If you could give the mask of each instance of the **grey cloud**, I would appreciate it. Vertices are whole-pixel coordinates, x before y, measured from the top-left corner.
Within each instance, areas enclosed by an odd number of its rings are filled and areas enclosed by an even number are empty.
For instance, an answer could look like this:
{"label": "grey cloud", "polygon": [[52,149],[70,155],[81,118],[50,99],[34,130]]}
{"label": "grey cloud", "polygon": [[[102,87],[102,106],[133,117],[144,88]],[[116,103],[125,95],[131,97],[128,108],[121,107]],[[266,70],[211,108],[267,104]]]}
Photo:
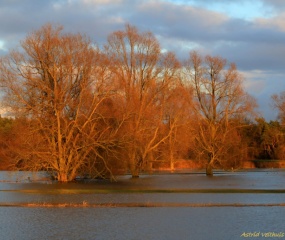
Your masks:
{"label": "grey cloud", "polygon": [[179,56],[186,56],[185,52],[190,49],[189,45],[196,43],[200,48],[215,54],[221,55],[235,62],[244,69],[256,69],[260,68],[273,69],[281,69],[284,51],[285,33],[273,28],[264,27],[256,23],[240,19],[232,19],[222,14],[196,7],[177,5],[169,2],[157,1],[124,1],[120,4],[106,4],[102,5],[94,3],[84,4],[79,1],[62,1],[54,0],[48,1],[26,0],[24,5],[22,1],[2,1],[2,6],[0,10],[0,40],[4,40],[7,48],[14,45],[29,32],[38,28],[47,22],[58,23],[65,26],[66,31],[81,32],[85,33],[101,45],[105,43],[107,35],[116,30],[123,28],[125,23],[128,22],[143,30],[149,30],[163,39],[167,39],[165,45],[162,41],[161,44],[173,51],[177,51]]}
{"label": "grey cloud", "polygon": [[284,74],[282,75],[272,73],[268,72],[265,72],[265,76],[263,78],[261,75],[260,79],[256,79],[256,81],[261,82],[263,82],[264,86],[263,91],[259,92],[258,93],[251,89],[247,91],[258,100],[260,111],[263,117],[267,120],[275,120],[277,117],[277,110],[273,108],[271,96],[274,94],[278,94],[284,90],[285,88]]}
{"label": "grey cloud", "polygon": [[283,0],[262,0],[262,1],[265,5],[270,6],[274,8],[274,10],[279,11],[281,11],[285,9],[285,1]]}
{"label": "grey cloud", "polygon": [[284,42],[285,38],[285,33],[281,32],[276,29],[263,28],[258,24],[240,19],[232,19],[228,18],[224,15],[201,9],[192,7],[182,7],[171,4],[164,4],[156,4],[156,8],[150,4],[148,8],[144,8],[140,13],[132,18],[137,22],[145,23],[143,24],[151,27],[155,33],[159,33],[167,37],[180,39],[183,40],[207,42],[224,40],[231,41],[247,41],[251,42],[262,41],[275,43],[278,42]]}
{"label": "grey cloud", "polygon": [[45,23],[52,20],[51,13],[53,1],[46,1],[28,0],[24,1],[26,2],[13,0],[11,1],[4,1],[2,0],[1,4],[0,13],[0,40],[5,41],[5,48],[10,48],[15,46],[16,42],[18,43],[22,39],[30,32],[37,29]]}
{"label": "grey cloud", "polygon": [[216,29],[227,17],[221,14],[216,13],[199,8],[187,6],[188,7],[182,7],[178,5],[167,3],[157,2],[159,3],[150,2],[150,4],[146,4],[138,9],[138,13],[131,18],[134,22],[138,22],[144,25],[151,27],[154,32],[160,32],[162,35],[184,39],[194,38],[198,36],[205,37],[211,33],[215,34]]}
{"label": "grey cloud", "polygon": [[[281,83],[281,78],[285,76],[284,68],[285,56],[285,32],[272,24],[263,25],[256,21],[251,21],[230,18],[224,14],[204,9],[202,4],[211,4],[212,0],[199,0],[199,7],[189,4],[196,1],[184,1],[185,4],[175,4],[170,1],[132,0],[127,0],[111,4],[100,4],[90,0],[88,4],[78,0],[51,0],[47,1],[31,0],[0,0],[0,41],[5,41],[4,49],[14,47],[30,32],[39,28],[47,22],[62,24],[67,32],[78,32],[85,33],[101,45],[106,42],[107,35],[118,29],[122,29],[127,22],[136,26],[142,31],[149,30],[159,37],[162,46],[176,53],[182,60],[187,57],[190,50],[194,48],[206,53],[222,56],[232,62],[237,63],[238,68],[244,71],[250,71],[256,69],[260,69],[267,72],[274,71],[279,74],[278,78],[269,74],[264,81],[272,87],[264,92],[256,95],[263,105],[262,95],[269,99],[270,94],[285,87]],[[265,6],[277,8],[276,12],[285,10],[285,2],[276,0],[262,0]],[[228,4],[228,0],[216,0],[222,3]],[[0,55],[6,54],[4,50],[0,48]],[[247,0],[238,0],[234,2],[242,3]],[[276,81],[270,82],[270,76]]]}
{"label": "grey cloud", "polygon": [[238,62],[241,68],[249,70],[254,69],[261,69],[269,71],[279,71],[285,73],[284,66],[285,46],[274,46],[266,44],[260,44],[256,45],[252,44],[246,46],[234,49],[236,51],[232,51],[230,58]]}
{"label": "grey cloud", "polygon": [[[140,10],[136,16],[132,16],[134,21],[149,26],[153,32],[161,36],[162,39],[167,37],[173,41],[168,41],[168,45],[171,49],[171,45],[182,53],[183,41],[187,50],[187,42],[197,43],[201,47],[215,54],[220,55],[235,62],[245,70],[255,69],[278,70],[283,71],[283,65],[285,53],[285,47],[283,46],[285,41],[285,33],[275,28],[264,27],[257,23],[239,19],[231,19],[219,14],[197,8],[189,7],[182,7],[168,3],[157,3],[155,9],[153,5],[145,5]],[[176,44],[179,39],[179,45]]]}

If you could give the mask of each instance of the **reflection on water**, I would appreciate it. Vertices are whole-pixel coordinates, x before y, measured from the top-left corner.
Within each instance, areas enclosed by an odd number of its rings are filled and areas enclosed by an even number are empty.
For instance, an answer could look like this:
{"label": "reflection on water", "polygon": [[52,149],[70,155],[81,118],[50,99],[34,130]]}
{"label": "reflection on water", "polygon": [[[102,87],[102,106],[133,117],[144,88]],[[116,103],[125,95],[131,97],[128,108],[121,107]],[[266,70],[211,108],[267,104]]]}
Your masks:
{"label": "reflection on water", "polygon": [[[61,184],[49,181],[45,177],[45,173],[33,174],[26,172],[14,174],[6,172],[0,173],[0,204],[7,203],[80,203],[84,201],[90,203],[161,203],[182,204],[186,203],[209,204],[215,203],[222,204],[233,204],[232,206],[216,207],[157,207],[153,208],[125,207],[105,207],[101,208],[93,207],[66,208],[24,207],[0,207],[0,239],[155,239],[242,239],[242,233],[260,233],[255,239],[264,239],[261,234],[272,233],[285,233],[284,213],[285,193],[284,189],[285,171],[264,170],[252,172],[220,172],[210,178],[201,173],[159,174],[145,175],[137,179],[132,179],[128,176],[119,176],[116,182],[98,181],[90,183],[79,183]],[[280,204],[280,206],[268,207],[270,206],[238,207],[233,205],[238,204]],[[265,192],[269,189],[281,190],[281,193]],[[215,189],[222,189],[228,193],[215,192]],[[190,192],[194,189],[207,191],[199,192]],[[253,193],[257,189],[262,190],[261,193]],[[235,193],[230,192],[235,189]]]}

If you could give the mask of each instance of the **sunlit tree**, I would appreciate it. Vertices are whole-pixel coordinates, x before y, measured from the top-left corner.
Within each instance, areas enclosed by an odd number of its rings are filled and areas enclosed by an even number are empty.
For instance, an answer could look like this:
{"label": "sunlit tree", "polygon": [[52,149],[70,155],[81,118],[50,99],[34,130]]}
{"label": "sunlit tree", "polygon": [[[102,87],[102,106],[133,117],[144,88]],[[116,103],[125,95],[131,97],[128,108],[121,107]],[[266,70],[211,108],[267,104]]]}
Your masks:
{"label": "sunlit tree", "polygon": [[227,157],[230,153],[234,143],[230,144],[229,140],[232,136],[236,129],[244,125],[244,119],[250,116],[256,106],[255,100],[246,93],[242,84],[243,80],[236,68],[235,64],[228,64],[226,60],[220,57],[207,56],[203,57],[196,52],[191,52],[188,60],[185,66],[186,70],[186,79],[193,86],[195,98],[194,108],[197,118],[196,124],[193,130],[193,134],[195,134],[197,155],[206,160],[206,175],[213,175],[212,169],[217,165],[224,165],[223,161],[227,161]]}
{"label": "sunlit tree", "polygon": [[126,120],[124,125],[125,131],[124,135],[125,143],[125,155],[128,167],[134,177],[138,176],[140,171],[148,166],[150,162],[154,160],[154,153],[158,146],[168,138],[169,134],[163,135],[161,129],[163,125],[165,97],[165,89],[170,87],[178,79],[177,74],[179,67],[179,63],[173,53],[162,54],[159,43],[152,33],[148,32],[144,32],[140,33],[136,27],[126,25],[125,30],[112,33],[108,38],[108,43],[106,46],[106,53],[112,61],[111,70],[119,91],[124,100],[122,107]]}
{"label": "sunlit tree", "polygon": [[273,94],[271,97],[273,104],[273,105],[278,111],[278,117],[283,125],[285,121],[285,91],[278,94]]}
{"label": "sunlit tree", "polygon": [[58,181],[66,182],[72,180],[81,173],[81,169],[91,164],[95,173],[99,175],[103,171],[96,168],[98,164],[108,171],[109,167],[103,154],[114,148],[114,141],[113,137],[116,131],[116,125],[110,126],[101,112],[102,106],[113,93],[111,84],[107,84],[106,69],[102,61],[103,56],[85,35],[64,33],[62,26],[53,26],[48,24],[30,34],[21,43],[21,49],[17,51],[11,51],[9,55],[1,59],[0,67],[1,81],[2,86],[5,91],[5,104],[13,110],[14,116],[26,119],[28,131],[24,138],[25,151],[18,153],[21,164],[25,169],[40,170],[45,170],[53,174]]}

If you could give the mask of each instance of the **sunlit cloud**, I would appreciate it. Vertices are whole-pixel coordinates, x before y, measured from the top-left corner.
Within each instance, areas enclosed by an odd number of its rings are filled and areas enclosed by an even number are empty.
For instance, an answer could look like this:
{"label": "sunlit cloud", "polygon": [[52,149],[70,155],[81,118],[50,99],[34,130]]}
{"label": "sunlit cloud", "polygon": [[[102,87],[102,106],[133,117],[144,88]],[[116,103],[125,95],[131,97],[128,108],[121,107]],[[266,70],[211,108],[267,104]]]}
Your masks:
{"label": "sunlit cloud", "polygon": [[273,28],[279,29],[280,30],[284,32],[285,32],[285,12],[282,12],[277,16],[270,19],[264,18],[260,18],[256,19],[256,23],[260,26],[268,29]]}
{"label": "sunlit cloud", "polygon": [[[214,1],[210,0],[169,0],[167,1],[179,5],[190,6],[188,5],[194,6],[212,11],[226,15],[232,18],[236,18],[248,20],[252,20],[259,17],[268,18],[274,16],[275,10],[274,5],[270,4],[266,0],[265,1],[261,0],[250,1],[246,0],[230,1],[226,0],[218,0]],[[266,7],[264,6],[266,3]]]}

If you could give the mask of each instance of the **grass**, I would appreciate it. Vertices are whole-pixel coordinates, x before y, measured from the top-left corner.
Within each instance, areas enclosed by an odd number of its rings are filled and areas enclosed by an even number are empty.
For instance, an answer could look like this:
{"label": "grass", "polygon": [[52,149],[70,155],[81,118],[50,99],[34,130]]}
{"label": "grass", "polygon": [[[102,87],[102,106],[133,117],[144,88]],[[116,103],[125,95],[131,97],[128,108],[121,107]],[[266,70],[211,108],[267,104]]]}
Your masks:
{"label": "grass", "polygon": [[[167,194],[171,193],[178,194],[180,193],[185,194],[206,193],[215,194],[243,194],[285,194],[285,189],[72,189],[64,188],[62,189],[29,189],[7,190],[0,190],[0,192],[19,192],[25,194],[96,194],[158,194],[156,193]],[[14,207],[37,208],[134,208],[132,207],[138,208],[143,207],[148,208],[171,207],[177,208],[182,207],[190,207],[194,208],[207,207],[285,207],[285,203],[169,203],[149,202],[127,203],[89,203],[86,201],[78,203],[48,203],[44,202],[12,203],[8,202],[0,203],[0,207]]]}
{"label": "grass", "polygon": [[149,203],[151,202],[145,203],[94,203],[90,204],[85,201],[81,203],[0,203],[0,207],[15,207],[38,208],[87,208],[85,207],[92,208],[142,208],[140,207],[149,208],[174,207],[174,208],[185,207],[199,208],[204,207],[285,207],[285,203],[256,204],[252,203],[247,204],[241,203],[228,203],[230,204],[224,203],[201,203],[203,204],[195,203]]}
{"label": "grass", "polygon": [[225,193],[238,194],[244,193],[248,194],[252,193],[253,194],[285,194],[285,189],[23,189],[18,189],[16,190],[0,190],[0,192],[18,192],[30,194],[87,194],[107,194],[114,193],[112,194],[121,193],[133,194],[144,193],[152,194],[159,193],[208,193],[227,194]]}

